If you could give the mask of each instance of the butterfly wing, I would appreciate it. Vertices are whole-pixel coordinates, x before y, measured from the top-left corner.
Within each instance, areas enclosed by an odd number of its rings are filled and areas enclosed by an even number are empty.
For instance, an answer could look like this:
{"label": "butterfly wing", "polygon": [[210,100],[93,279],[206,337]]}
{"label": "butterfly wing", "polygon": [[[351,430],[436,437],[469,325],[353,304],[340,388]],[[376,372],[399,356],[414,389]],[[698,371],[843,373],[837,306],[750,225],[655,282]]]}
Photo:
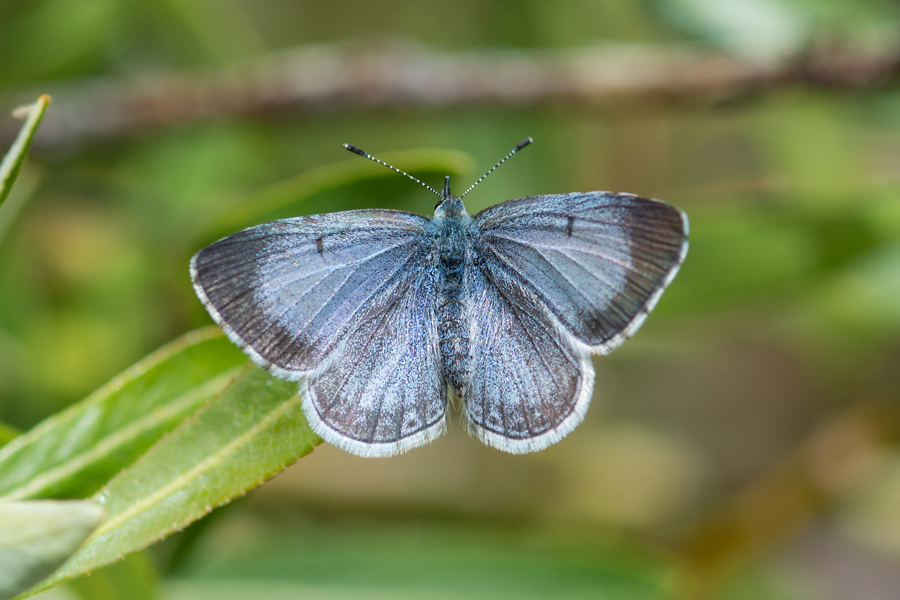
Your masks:
{"label": "butterfly wing", "polygon": [[493,278],[504,286],[521,286],[534,293],[540,302],[578,342],[589,347],[591,352],[605,354],[621,344],[638,329],[676,273],[687,252],[688,220],[683,212],[665,203],[628,194],[590,192],[520,198],[491,207],[476,215],[475,223],[480,232],[476,245],[476,251]]}
{"label": "butterfly wing", "polygon": [[479,340],[472,351],[470,380],[464,393],[470,428],[488,444],[512,453],[537,451],[559,441],[584,418],[593,388],[594,373],[589,354],[609,352],[637,330],[677,271],[687,251],[687,216],[665,203],[629,195],[595,192],[521,198],[491,207],[475,216],[476,235],[473,248],[478,265],[471,278],[470,294],[474,301],[472,339]]}
{"label": "butterfly wing", "polygon": [[510,287],[506,281],[493,278],[491,270],[475,271],[469,281],[473,301],[472,344],[469,379],[462,393],[470,431],[488,445],[512,453],[522,453],[540,450],[560,440],[580,423],[587,409],[593,387],[594,372],[588,351],[572,344],[568,337],[561,335],[554,320],[530,291],[520,286]]}
{"label": "butterfly wing", "polygon": [[435,315],[436,272],[432,271],[414,276],[412,285],[407,281],[392,281],[389,288],[375,302],[377,306],[367,311],[334,352],[334,359],[326,370],[301,382],[305,413],[314,430],[329,443],[361,456],[391,456],[428,443],[444,432],[447,388],[441,375]]}
{"label": "butterfly wing", "polygon": [[434,309],[437,273],[433,265],[431,222],[418,215],[394,211],[366,210],[293,218],[251,228],[207,246],[191,259],[191,274],[196,292],[215,321],[256,363],[282,378],[300,381],[306,415],[316,432],[329,442],[364,456],[393,454],[428,442],[443,431],[447,389],[441,380]]}

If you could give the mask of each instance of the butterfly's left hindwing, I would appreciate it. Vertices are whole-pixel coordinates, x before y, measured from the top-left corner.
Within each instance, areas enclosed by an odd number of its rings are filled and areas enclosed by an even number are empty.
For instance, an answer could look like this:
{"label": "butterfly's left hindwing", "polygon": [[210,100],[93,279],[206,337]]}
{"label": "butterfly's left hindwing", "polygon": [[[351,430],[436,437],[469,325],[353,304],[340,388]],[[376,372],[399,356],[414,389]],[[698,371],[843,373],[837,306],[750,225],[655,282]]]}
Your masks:
{"label": "butterfly's left hindwing", "polygon": [[316,431],[331,443],[362,456],[385,456],[397,454],[430,442],[444,431],[447,387],[442,378],[436,334],[435,292],[437,275],[434,269],[422,265],[412,279],[400,277],[389,283],[385,291],[337,349],[326,370],[301,382],[301,390],[305,392],[304,407],[307,416]]}

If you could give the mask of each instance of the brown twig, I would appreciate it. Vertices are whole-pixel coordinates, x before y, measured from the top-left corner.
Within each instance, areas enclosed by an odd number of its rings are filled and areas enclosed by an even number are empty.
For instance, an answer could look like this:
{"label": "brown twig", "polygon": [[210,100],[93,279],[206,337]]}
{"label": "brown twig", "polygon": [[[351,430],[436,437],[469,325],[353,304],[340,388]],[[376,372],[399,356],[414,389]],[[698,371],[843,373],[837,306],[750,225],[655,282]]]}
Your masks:
{"label": "brown twig", "polygon": [[[691,46],[608,45],[565,51],[493,51],[458,53],[439,53],[395,43],[301,47],[244,63],[224,71],[144,75],[129,81],[98,80],[41,86],[57,100],[54,112],[48,116],[37,140],[38,145],[67,145],[91,139],[114,137],[152,128],[243,115],[325,110],[350,107],[409,107],[429,109],[463,105],[494,104],[515,106],[562,102],[599,106],[625,106],[658,101],[716,102],[746,93],[795,84],[810,84],[840,89],[878,87],[894,79],[900,70],[900,52],[866,52],[832,45],[807,51],[776,64],[754,64],[726,54]],[[15,95],[2,102],[12,107],[21,96]],[[8,138],[10,128],[0,129],[0,140]]]}

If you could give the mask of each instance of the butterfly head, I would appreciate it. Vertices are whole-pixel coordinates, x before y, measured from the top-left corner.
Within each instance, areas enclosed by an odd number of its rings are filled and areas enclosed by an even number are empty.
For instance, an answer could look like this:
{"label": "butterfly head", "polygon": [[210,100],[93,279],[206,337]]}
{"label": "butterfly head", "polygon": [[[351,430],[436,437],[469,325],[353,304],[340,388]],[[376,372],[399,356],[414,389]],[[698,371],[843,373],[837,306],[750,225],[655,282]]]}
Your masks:
{"label": "butterfly head", "polygon": [[440,195],[440,199],[435,205],[435,212],[434,216],[435,220],[442,220],[446,218],[456,219],[469,217],[461,200],[452,194],[450,187],[450,177],[446,176],[442,192]]}

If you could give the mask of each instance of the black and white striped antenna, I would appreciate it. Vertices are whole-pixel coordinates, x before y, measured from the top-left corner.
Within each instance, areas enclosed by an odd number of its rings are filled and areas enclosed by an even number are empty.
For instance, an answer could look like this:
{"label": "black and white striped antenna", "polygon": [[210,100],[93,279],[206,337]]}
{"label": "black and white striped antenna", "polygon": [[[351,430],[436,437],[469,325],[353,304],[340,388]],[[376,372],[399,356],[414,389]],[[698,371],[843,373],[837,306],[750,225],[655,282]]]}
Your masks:
{"label": "black and white striped antenna", "polygon": [[507,155],[481,177],[460,196],[459,197],[460,200],[489,175],[507,160],[519,151],[528,145],[533,142],[533,138],[529,137],[522,141]]}
{"label": "black and white striped antenna", "polygon": [[361,149],[351,144],[344,143],[343,147],[352,152],[385,166],[394,171],[405,176],[410,179],[420,184],[428,189],[436,195],[442,198],[444,197],[433,188],[415,177],[385,162],[378,159]]}
{"label": "black and white striped antenna", "polygon": [[[382,165],[418,183],[426,188],[439,197],[443,199],[445,196],[430,186],[413,176],[385,162],[378,159],[354,145],[346,143],[342,146],[348,150]],[[532,137],[528,137],[520,143],[493,167],[489,170],[467,189],[462,195],[457,198],[460,200],[489,175],[510,158],[519,151],[534,141]],[[448,177],[445,181],[445,190],[449,190]]]}

